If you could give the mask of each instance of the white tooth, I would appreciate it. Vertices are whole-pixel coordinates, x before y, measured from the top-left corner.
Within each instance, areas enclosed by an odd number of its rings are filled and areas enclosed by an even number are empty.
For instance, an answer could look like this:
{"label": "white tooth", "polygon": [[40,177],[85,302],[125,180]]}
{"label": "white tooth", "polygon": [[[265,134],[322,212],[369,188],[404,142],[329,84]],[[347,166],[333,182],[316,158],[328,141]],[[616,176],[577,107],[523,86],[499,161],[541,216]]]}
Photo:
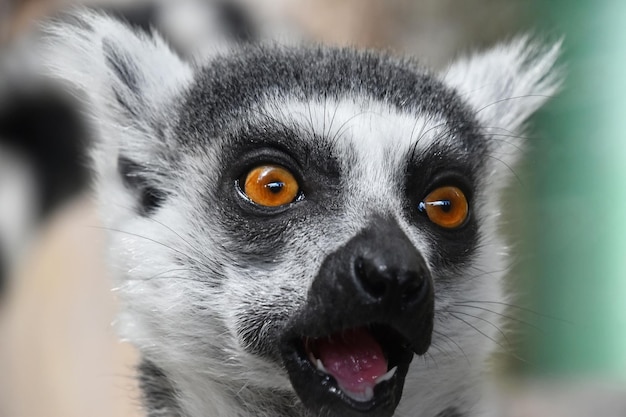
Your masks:
{"label": "white tooth", "polygon": [[375,380],[375,384],[377,384],[386,381],[390,379],[394,376],[397,369],[397,366],[394,366],[393,368],[386,373],[380,376]]}
{"label": "white tooth", "polygon": [[328,373],[323,365],[322,361],[319,359],[317,359],[316,364],[317,365],[317,369],[325,373]]}
{"label": "white tooth", "polygon": [[365,392],[361,393],[357,393],[342,389],[342,392],[347,396],[353,400],[359,402],[366,402],[372,400],[374,396],[373,389],[372,387],[366,387],[366,388]]}

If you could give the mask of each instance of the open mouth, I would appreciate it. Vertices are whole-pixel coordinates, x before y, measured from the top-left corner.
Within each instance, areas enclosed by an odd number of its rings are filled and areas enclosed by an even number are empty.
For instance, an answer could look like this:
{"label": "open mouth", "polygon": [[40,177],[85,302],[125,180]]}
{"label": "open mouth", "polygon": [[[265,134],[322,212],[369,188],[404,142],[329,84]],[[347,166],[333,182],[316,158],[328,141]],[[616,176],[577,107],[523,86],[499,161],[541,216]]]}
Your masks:
{"label": "open mouth", "polygon": [[285,353],[287,367],[295,389],[305,403],[310,401],[316,409],[322,404],[326,404],[327,408],[342,409],[341,415],[350,415],[349,411],[379,416],[391,415],[400,400],[405,377],[414,354],[408,341],[397,331],[390,326],[382,324],[373,324],[339,331],[321,337],[303,336],[288,343]]}
{"label": "open mouth", "polygon": [[390,349],[386,349],[386,355],[382,343],[389,345],[389,337],[380,337],[381,331],[377,332],[379,337],[375,337],[371,330],[364,328],[351,329],[325,337],[317,339],[304,338],[304,349],[307,357],[320,373],[332,377],[343,394],[357,402],[368,402],[374,398],[374,388],[379,384],[391,380],[397,372],[397,364],[390,365],[390,354]]}
{"label": "open mouth", "polygon": [[286,322],[280,333],[280,355],[292,386],[302,404],[310,414],[320,417],[392,417],[401,399],[406,376],[414,354],[422,355],[430,348],[434,314],[434,287],[427,263],[396,221],[376,218],[373,223],[341,247],[326,257],[308,289],[306,300]]}

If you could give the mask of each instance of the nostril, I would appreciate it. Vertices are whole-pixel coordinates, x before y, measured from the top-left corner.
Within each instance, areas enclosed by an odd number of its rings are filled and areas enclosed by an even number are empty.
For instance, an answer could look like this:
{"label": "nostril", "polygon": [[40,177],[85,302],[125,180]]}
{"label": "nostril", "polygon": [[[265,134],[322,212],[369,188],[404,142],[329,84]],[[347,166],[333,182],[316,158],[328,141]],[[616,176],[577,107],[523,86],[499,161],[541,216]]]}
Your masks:
{"label": "nostril", "polygon": [[354,269],[354,275],[363,294],[380,301],[391,302],[399,302],[404,305],[408,305],[420,300],[423,294],[424,283],[423,274],[414,270],[398,270],[390,267],[384,263],[358,256],[355,260],[353,265]]}
{"label": "nostril", "polygon": [[389,282],[377,268],[366,261],[362,257],[358,257],[355,261],[354,265],[356,277],[364,291],[374,298],[382,298],[387,295]]}

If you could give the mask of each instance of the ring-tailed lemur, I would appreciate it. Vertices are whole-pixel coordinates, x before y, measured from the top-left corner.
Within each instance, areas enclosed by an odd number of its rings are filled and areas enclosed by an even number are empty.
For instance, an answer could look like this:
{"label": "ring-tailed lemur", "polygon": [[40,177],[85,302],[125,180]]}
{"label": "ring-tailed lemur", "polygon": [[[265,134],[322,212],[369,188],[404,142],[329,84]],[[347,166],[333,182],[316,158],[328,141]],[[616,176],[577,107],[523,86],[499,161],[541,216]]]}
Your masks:
{"label": "ring-tailed lemur", "polygon": [[507,265],[506,250],[498,234],[499,196],[524,145],[520,132],[529,116],[554,93],[560,80],[553,68],[559,47],[541,49],[522,39],[458,61],[441,74],[434,74],[407,60],[369,51],[320,47],[242,46],[195,63],[184,62],[157,35],[138,32],[113,19],[86,11],[50,28],[43,57],[53,73],[81,93],[97,139],[91,151],[97,194],[110,235],[111,261],[119,273],[118,292],[125,306],[118,320],[121,334],[137,346],[143,358],[138,372],[149,417],[474,417],[496,412],[481,396],[485,360],[494,347],[494,315],[479,307],[482,300],[503,301],[500,283]]}

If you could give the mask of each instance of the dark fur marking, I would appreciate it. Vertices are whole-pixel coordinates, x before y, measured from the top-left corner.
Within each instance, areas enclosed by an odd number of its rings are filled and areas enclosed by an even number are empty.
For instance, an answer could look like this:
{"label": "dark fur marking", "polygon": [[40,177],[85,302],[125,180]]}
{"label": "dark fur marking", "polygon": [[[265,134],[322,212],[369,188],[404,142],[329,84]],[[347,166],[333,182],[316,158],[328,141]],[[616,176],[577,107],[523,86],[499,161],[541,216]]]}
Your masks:
{"label": "dark fur marking", "polygon": [[140,388],[143,396],[143,403],[147,412],[147,417],[178,417],[182,415],[177,398],[176,391],[171,382],[161,369],[148,360],[143,360],[138,368]]}
{"label": "dark fur marking", "polygon": [[143,168],[131,160],[121,156],[118,160],[118,170],[125,185],[130,189],[134,191],[138,194],[138,199],[140,206],[138,213],[143,216],[147,216],[153,213],[160,208],[167,197],[165,193],[149,184],[144,175],[142,175]]}
{"label": "dark fur marking", "polygon": [[122,109],[126,111],[131,118],[135,118],[135,119],[139,118],[139,115],[133,107],[129,105],[127,101],[123,99],[122,94],[116,89],[113,90],[114,97],[116,101],[120,106]]}
{"label": "dark fur marking", "polygon": [[137,75],[139,72],[130,58],[120,55],[119,51],[117,51],[112,43],[108,39],[103,39],[103,48],[107,64],[115,73],[116,77],[136,96],[140,95],[139,82]]}
{"label": "dark fur marking", "polygon": [[456,408],[448,408],[437,415],[436,417],[463,417],[463,414],[459,412]]}

